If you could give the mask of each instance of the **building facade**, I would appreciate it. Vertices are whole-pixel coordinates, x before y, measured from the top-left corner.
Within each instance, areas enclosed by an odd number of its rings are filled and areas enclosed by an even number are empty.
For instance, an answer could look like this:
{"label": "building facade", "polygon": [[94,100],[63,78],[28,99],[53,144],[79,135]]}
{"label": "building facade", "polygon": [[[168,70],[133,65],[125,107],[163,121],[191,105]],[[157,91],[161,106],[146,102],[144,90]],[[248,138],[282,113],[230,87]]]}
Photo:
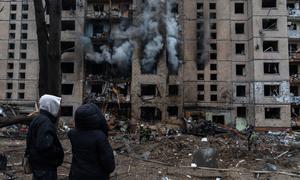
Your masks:
{"label": "building facade", "polygon": [[[297,80],[290,80],[290,75],[298,74],[297,55],[297,39],[290,36],[297,36],[298,31],[286,28],[297,23],[297,12],[299,4],[284,0],[180,0],[160,1],[124,0],[120,1],[110,0],[71,0],[63,3],[61,44],[62,50],[62,92],[63,96],[62,119],[71,119],[76,108],[83,102],[96,102],[108,116],[123,120],[129,119],[132,125],[136,125],[140,122],[180,123],[181,118],[190,116],[194,119],[204,119],[231,126],[241,126],[245,124],[252,124],[259,128],[278,127],[291,127],[291,117],[299,114],[299,109],[295,103],[291,105],[291,101],[297,98],[290,96],[290,89],[294,96],[298,96]],[[1,52],[0,92],[0,102],[5,103],[33,104],[37,100],[38,59],[33,6],[31,1],[0,1],[0,7],[4,7],[0,14],[2,26],[0,44]],[[293,16],[288,15],[287,7],[294,10]],[[289,63],[292,72],[289,73]]]}

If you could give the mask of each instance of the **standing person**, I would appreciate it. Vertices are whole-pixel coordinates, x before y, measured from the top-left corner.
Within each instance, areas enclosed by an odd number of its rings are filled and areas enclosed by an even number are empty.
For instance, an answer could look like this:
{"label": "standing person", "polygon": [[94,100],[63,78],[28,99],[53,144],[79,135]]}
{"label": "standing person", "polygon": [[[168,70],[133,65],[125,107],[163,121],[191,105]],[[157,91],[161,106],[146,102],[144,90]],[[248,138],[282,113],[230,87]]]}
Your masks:
{"label": "standing person", "polygon": [[44,95],[39,99],[39,104],[40,110],[38,116],[34,118],[30,124],[27,136],[27,145],[26,149],[25,156],[28,157],[29,163],[32,169],[33,175],[33,180],[57,180],[57,167],[61,165],[63,161],[64,156],[64,152],[61,144],[58,138],[55,125],[58,120],[60,108],[61,98],[51,95]]}
{"label": "standing person", "polygon": [[105,119],[103,115],[100,111],[97,105],[91,103],[80,106],[75,113],[75,128],[69,131],[68,136],[71,142],[73,155],[71,168],[69,176],[69,180],[108,180],[110,174],[115,170],[115,164],[113,152],[108,140],[108,127]]}

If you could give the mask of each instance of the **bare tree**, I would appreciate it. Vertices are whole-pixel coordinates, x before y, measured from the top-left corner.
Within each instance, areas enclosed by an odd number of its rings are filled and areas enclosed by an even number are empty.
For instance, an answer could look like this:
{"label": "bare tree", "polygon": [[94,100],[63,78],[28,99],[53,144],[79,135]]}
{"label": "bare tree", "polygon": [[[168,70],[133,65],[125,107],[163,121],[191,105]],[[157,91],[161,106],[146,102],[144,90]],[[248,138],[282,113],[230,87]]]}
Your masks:
{"label": "bare tree", "polygon": [[[59,96],[61,93],[61,70],[60,66],[61,52],[60,46],[61,30],[61,0],[44,0],[34,0],[35,14],[37,33],[38,45],[39,63],[40,67],[39,72],[39,95],[42,95],[46,93]],[[48,28],[45,19],[45,12],[49,12],[49,18],[50,22]]]}

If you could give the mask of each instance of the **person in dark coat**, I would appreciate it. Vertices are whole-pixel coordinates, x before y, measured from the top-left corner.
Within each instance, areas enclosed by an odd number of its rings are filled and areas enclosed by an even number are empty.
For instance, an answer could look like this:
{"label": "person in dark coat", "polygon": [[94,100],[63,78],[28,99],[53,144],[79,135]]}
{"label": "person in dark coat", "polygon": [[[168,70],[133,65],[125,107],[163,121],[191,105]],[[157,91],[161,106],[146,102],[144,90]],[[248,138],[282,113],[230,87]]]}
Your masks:
{"label": "person in dark coat", "polygon": [[40,107],[40,111],[37,117],[36,116],[30,124],[27,136],[25,155],[28,159],[33,173],[33,180],[57,180],[57,167],[61,165],[63,161],[64,156],[64,152],[61,144],[57,136],[55,124],[57,123],[60,109],[61,98],[56,96],[48,95],[43,95],[40,99],[39,103]]}
{"label": "person in dark coat", "polygon": [[115,170],[115,164],[113,152],[108,140],[108,127],[105,119],[103,115],[100,111],[97,105],[91,103],[80,106],[75,113],[75,128],[68,132],[68,136],[71,142],[73,155],[72,160],[71,168],[69,176],[69,180],[108,180],[110,174]]}

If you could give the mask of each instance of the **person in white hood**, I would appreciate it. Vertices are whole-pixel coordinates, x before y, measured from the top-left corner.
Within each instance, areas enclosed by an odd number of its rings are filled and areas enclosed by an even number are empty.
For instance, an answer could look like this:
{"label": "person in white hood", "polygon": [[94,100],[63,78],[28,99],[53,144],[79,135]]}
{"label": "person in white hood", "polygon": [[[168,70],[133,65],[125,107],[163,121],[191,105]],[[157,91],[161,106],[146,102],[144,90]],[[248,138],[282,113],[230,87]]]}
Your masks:
{"label": "person in white hood", "polygon": [[33,120],[30,124],[29,129],[27,136],[27,145],[25,153],[25,157],[26,155],[32,168],[33,176],[33,180],[57,180],[57,167],[61,165],[63,161],[64,156],[64,152],[61,144],[57,136],[55,125],[58,120],[60,110],[61,98],[56,96],[46,94],[41,97],[39,101],[40,112]]}

